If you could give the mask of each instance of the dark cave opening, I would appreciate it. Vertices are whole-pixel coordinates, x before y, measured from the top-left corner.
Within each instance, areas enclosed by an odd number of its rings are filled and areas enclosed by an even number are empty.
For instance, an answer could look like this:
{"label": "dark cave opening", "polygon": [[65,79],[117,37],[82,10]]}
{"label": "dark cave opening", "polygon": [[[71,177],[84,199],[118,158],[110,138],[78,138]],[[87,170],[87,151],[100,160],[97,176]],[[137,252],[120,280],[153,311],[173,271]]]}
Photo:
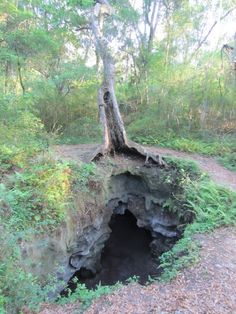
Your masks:
{"label": "dark cave opening", "polygon": [[152,254],[151,245],[153,238],[150,231],[137,227],[137,220],[133,214],[130,211],[126,210],[124,214],[113,214],[110,221],[109,225],[111,229],[111,233],[109,238],[106,242],[101,254],[101,270],[95,274],[83,267],[78,271],[74,275],[68,283],[68,288],[74,291],[77,285],[73,282],[73,278],[77,277],[80,283],[84,283],[87,288],[94,289],[98,284],[105,285],[112,285],[118,282],[126,283],[129,278],[137,276],[139,284],[145,284],[151,276],[151,278],[157,277],[160,273],[157,257]]}

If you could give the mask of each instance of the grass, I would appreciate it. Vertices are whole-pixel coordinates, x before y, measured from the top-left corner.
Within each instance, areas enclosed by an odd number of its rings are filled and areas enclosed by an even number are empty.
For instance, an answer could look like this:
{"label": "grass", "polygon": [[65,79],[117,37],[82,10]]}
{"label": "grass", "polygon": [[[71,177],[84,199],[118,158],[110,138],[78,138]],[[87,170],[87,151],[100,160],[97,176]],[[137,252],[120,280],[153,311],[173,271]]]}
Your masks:
{"label": "grass", "polygon": [[236,152],[229,154],[224,155],[226,156],[220,157],[218,159],[219,163],[223,165],[226,168],[232,171],[235,171],[236,173]]}
{"label": "grass", "polygon": [[235,139],[230,137],[226,139],[220,138],[211,138],[206,140],[188,137],[178,137],[171,135],[166,134],[163,136],[159,135],[155,136],[132,136],[132,139],[144,145],[156,145],[162,147],[166,147],[185,152],[194,153],[198,153],[209,156],[224,156],[228,154],[233,154],[236,150],[236,143]]}
{"label": "grass", "polygon": [[148,136],[132,136],[133,140],[140,143],[144,145],[151,145],[169,148],[179,151],[190,153],[196,153],[208,156],[216,156],[220,164],[226,168],[232,171],[236,171],[236,137],[229,136],[225,138],[214,138],[200,139],[192,137],[178,137],[175,135],[166,133],[164,136],[157,135],[157,136],[146,135]]}

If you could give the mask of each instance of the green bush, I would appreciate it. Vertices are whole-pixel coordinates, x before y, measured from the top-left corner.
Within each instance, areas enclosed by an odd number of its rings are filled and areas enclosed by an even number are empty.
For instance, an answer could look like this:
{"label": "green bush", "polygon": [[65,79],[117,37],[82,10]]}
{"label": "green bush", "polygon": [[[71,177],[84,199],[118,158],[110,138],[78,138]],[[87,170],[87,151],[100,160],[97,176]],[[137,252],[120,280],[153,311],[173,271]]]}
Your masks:
{"label": "green bush", "polygon": [[27,109],[30,105],[30,101],[27,96],[17,98],[13,96],[8,96],[0,100],[0,161],[1,165],[0,170],[0,175],[16,167],[23,167],[27,160],[47,147],[47,137],[44,131],[43,125],[39,119]]}
{"label": "green bush", "polygon": [[96,143],[101,142],[102,136],[101,127],[98,121],[95,120],[87,117],[83,117],[85,118],[78,119],[74,121],[66,127],[62,134],[58,138],[56,142],[58,144],[77,144],[92,143]]}
{"label": "green bush", "polygon": [[23,172],[17,172],[11,175],[9,178],[6,186],[2,184],[2,188],[0,190],[0,199],[4,200],[5,207],[9,208],[11,215],[9,218],[8,224],[16,229],[23,230],[30,226],[35,229],[40,227],[49,226],[54,227],[61,221],[65,214],[66,207],[70,196],[70,177],[71,171],[68,165],[58,162],[50,161],[30,166]]}
{"label": "green bush", "polygon": [[173,149],[190,153],[198,153],[211,156],[226,156],[230,153],[236,151],[236,143],[234,137],[225,138],[227,139],[221,138],[208,138],[204,140],[195,138],[190,138],[179,136],[179,137],[170,132],[163,135],[159,133],[155,136],[154,135],[140,136],[135,136],[137,135],[132,136],[132,139],[142,144],[147,145],[156,145],[162,147],[172,148]]}
{"label": "green bush", "polygon": [[1,220],[1,231],[0,238],[1,242],[0,253],[0,298],[1,302],[0,304],[5,312],[11,314],[19,313],[23,306],[27,305],[30,308],[34,308],[41,302],[45,299],[46,295],[43,296],[42,290],[36,277],[32,276],[30,273],[26,273],[20,264],[21,258],[20,249],[18,243],[19,240],[9,231],[7,226],[4,227]]}

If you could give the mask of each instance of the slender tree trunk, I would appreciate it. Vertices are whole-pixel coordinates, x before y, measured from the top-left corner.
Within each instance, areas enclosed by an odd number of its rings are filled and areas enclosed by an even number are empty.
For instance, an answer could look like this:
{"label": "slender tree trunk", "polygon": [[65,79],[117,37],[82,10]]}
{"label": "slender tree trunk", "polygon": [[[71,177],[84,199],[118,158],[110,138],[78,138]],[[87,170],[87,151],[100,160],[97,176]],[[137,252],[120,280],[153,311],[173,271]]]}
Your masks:
{"label": "slender tree trunk", "polygon": [[232,57],[233,70],[236,71],[236,32],[234,35],[234,47]]}
{"label": "slender tree trunk", "polygon": [[7,94],[8,90],[9,75],[9,63],[7,60],[5,67],[5,74],[4,89],[4,93]]}
{"label": "slender tree trunk", "polygon": [[19,79],[20,85],[22,89],[23,94],[25,94],[25,87],[23,81],[21,70],[21,65],[19,59],[18,59],[17,63],[17,67]]}
{"label": "slender tree trunk", "polygon": [[104,147],[105,151],[119,151],[124,149],[127,145],[127,138],[122,118],[120,112],[115,93],[115,71],[114,62],[109,49],[106,39],[101,35],[98,18],[93,15],[91,22],[91,26],[92,30],[95,40],[95,44],[97,52],[101,59],[103,64],[103,81],[98,93],[98,101],[100,118],[103,128]]}
{"label": "slender tree trunk", "polygon": [[146,67],[144,70],[144,75],[145,89],[144,87],[145,99],[146,105],[149,105],[149,94],[148,79],[148,70]]}

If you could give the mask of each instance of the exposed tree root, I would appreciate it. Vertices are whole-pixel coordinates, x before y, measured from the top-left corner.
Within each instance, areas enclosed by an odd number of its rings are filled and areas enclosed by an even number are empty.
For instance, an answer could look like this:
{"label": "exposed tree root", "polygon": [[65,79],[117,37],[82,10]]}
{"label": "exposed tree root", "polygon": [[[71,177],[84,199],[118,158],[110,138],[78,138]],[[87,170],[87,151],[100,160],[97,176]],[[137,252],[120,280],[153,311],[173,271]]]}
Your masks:
{"label": "exposed tree root", "polygon": [[[147,164],[155,164],[162,167],[166,166],[166,164],[161,155],[152,153],[146,149],[146,148],[139,144],[132,141],[128,141],[128,143],[123,148],[118,151],[116,151],[117,154],[122,153],[127,155],[128,156],[130,155],[139,157],[144,159],[144,163]],[[107,149],[104,145],[101,145],[94,151],[90,158],[90,161],[98,161],[101,157],[110,155],[115,152]]]}

